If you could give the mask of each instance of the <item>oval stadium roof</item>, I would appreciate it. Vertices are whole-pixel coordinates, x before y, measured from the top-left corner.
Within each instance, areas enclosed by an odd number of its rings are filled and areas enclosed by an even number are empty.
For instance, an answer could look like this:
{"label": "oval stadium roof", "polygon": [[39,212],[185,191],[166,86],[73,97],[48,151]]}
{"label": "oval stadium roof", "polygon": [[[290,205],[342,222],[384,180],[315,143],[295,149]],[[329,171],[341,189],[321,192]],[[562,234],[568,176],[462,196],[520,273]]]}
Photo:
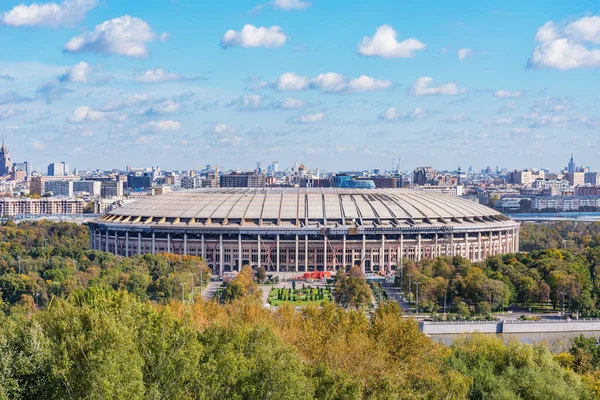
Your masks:
{"label": "oval stadium roof", "polygon": [[474,224],[492,225],[512,221],[498,211],[467,200],[434,192],[409,189],[350,189],[328,188],[208,188],[195,191],[173,192],[141,199],[111,211],[99,219],[98,223],[133,224],[159,224],[169,225],[269,227],[284,226],[292,227],[317,226],[412,226],[418,225],[455,226]]}

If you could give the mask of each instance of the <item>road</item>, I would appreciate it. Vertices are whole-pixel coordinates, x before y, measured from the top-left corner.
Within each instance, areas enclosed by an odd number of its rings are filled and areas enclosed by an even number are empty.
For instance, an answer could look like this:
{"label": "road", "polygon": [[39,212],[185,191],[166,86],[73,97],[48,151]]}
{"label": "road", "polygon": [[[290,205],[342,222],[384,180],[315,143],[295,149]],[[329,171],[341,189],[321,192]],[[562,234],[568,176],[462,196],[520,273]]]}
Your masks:
{"label": "road", "polygon": [[215,296],[217,290],[220,286],[222,282],[220,281],[210,281],[208,285],[203,289],[202,295],[203,299],[208,300]]}

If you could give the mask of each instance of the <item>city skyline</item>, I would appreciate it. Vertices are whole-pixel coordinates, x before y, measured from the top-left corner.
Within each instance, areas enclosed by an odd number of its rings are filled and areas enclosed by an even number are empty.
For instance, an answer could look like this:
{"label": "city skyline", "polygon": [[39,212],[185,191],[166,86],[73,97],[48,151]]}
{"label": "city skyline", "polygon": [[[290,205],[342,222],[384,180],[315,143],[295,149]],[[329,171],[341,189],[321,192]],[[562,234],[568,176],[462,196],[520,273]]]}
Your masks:
{"label": "city skyline", "polygon": [[493,2],[460,7],[435,1],[413,5],[380,0],[377,4],[361,2],[278,0],[272,2],[248,1],[208,4],[189,1],[116,2],[112,0],[68,0],[55,3],[4,2],[0,11],[0,47],[4,56],[0,64],[0,129],[14,160],[33,160],[37,169],[61,159],[80,169],[159,165],[165,169],[198,169],[208,164],[253,170],[257,160],[279,160],[283,169],[294,160],[325,170],[391,168],[392,158],[402,158],[403,169],[424,165],[451,170],[459,166],[525,168],[561,169],[572,150],[577,160],[598,170],[594,163],[599,141],[593,136],[600,124],[596,75],[600,64],[600,9],[593,3],[548,5],[544,2]]}

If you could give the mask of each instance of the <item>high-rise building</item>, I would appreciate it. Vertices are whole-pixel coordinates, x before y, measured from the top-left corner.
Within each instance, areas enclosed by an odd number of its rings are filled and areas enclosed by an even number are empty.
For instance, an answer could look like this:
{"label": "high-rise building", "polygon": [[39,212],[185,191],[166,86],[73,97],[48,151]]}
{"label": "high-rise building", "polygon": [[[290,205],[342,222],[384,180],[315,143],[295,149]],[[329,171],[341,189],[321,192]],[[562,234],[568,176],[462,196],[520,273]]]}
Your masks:
{"label": "high-rise building", "polygon": [[86,193],[92,196],[100,196],[101,192],[101,181],[83,180],[85,181],[73,181],[73,194],[79,194]]}
{"label": "high-rise building", "polygon": [[571,153],[571,157],[567,168],[567,172],[572,173],[576,172],[576,167],[573,155],[573,153]]}
{"label": "high-rise building", "polygon": [[69,170],[68,163],[64,162],[55,162],[48,165],[47,171],[47,175],[50,176],[65,176],[69,175]]}
{"label": "high-rise building", "polygon": [[261,173],[258,174],[251,172],[247,173],[239,173],[225,174],[220,177],[220,187],[265,187],[266,183],[265,175]]}
{"label": "high-rise building", "polygon": [[24,162],[16,162],[12,164],[12,170],[15,171],[24,171],[26,176],[30,176],[30,163],[26,161]]}
{"label": "high-rise building", "polygon": [[0,175],[6,175],[10,173],[11,165],[10,159],[10,155],[8,149],[5,147],[4,140],[0,149]]}
{"label": "high-rise building", "polygon": [[134,190],[139,189],[147,189],[152,187],[153,178],[152,180],[152,174],[146,173],[142,175],[127,175],[127,187]]}
{"label": "high-rise building", "polygon": [[106,198],[119,197],[123,197],[123,182],[119,180],[120,181],[101,181],[101,197]]}

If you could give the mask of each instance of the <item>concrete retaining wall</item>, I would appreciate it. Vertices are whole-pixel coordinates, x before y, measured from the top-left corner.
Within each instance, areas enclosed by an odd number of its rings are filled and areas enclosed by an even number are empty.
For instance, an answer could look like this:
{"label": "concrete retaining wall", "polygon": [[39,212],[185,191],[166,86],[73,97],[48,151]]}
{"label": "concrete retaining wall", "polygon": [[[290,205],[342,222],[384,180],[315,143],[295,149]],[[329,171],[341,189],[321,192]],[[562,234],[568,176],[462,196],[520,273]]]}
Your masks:
{"label": "concrete retaining wall", "polygon": [[469,321],[439,322],[423,321],[419,323],[419,327],[422,332],[426,334],[455,334],[481,332],[484,333],[533,333],[556,332],[600,331],[600,319],[578,320],[557,320],[535,321]]}

